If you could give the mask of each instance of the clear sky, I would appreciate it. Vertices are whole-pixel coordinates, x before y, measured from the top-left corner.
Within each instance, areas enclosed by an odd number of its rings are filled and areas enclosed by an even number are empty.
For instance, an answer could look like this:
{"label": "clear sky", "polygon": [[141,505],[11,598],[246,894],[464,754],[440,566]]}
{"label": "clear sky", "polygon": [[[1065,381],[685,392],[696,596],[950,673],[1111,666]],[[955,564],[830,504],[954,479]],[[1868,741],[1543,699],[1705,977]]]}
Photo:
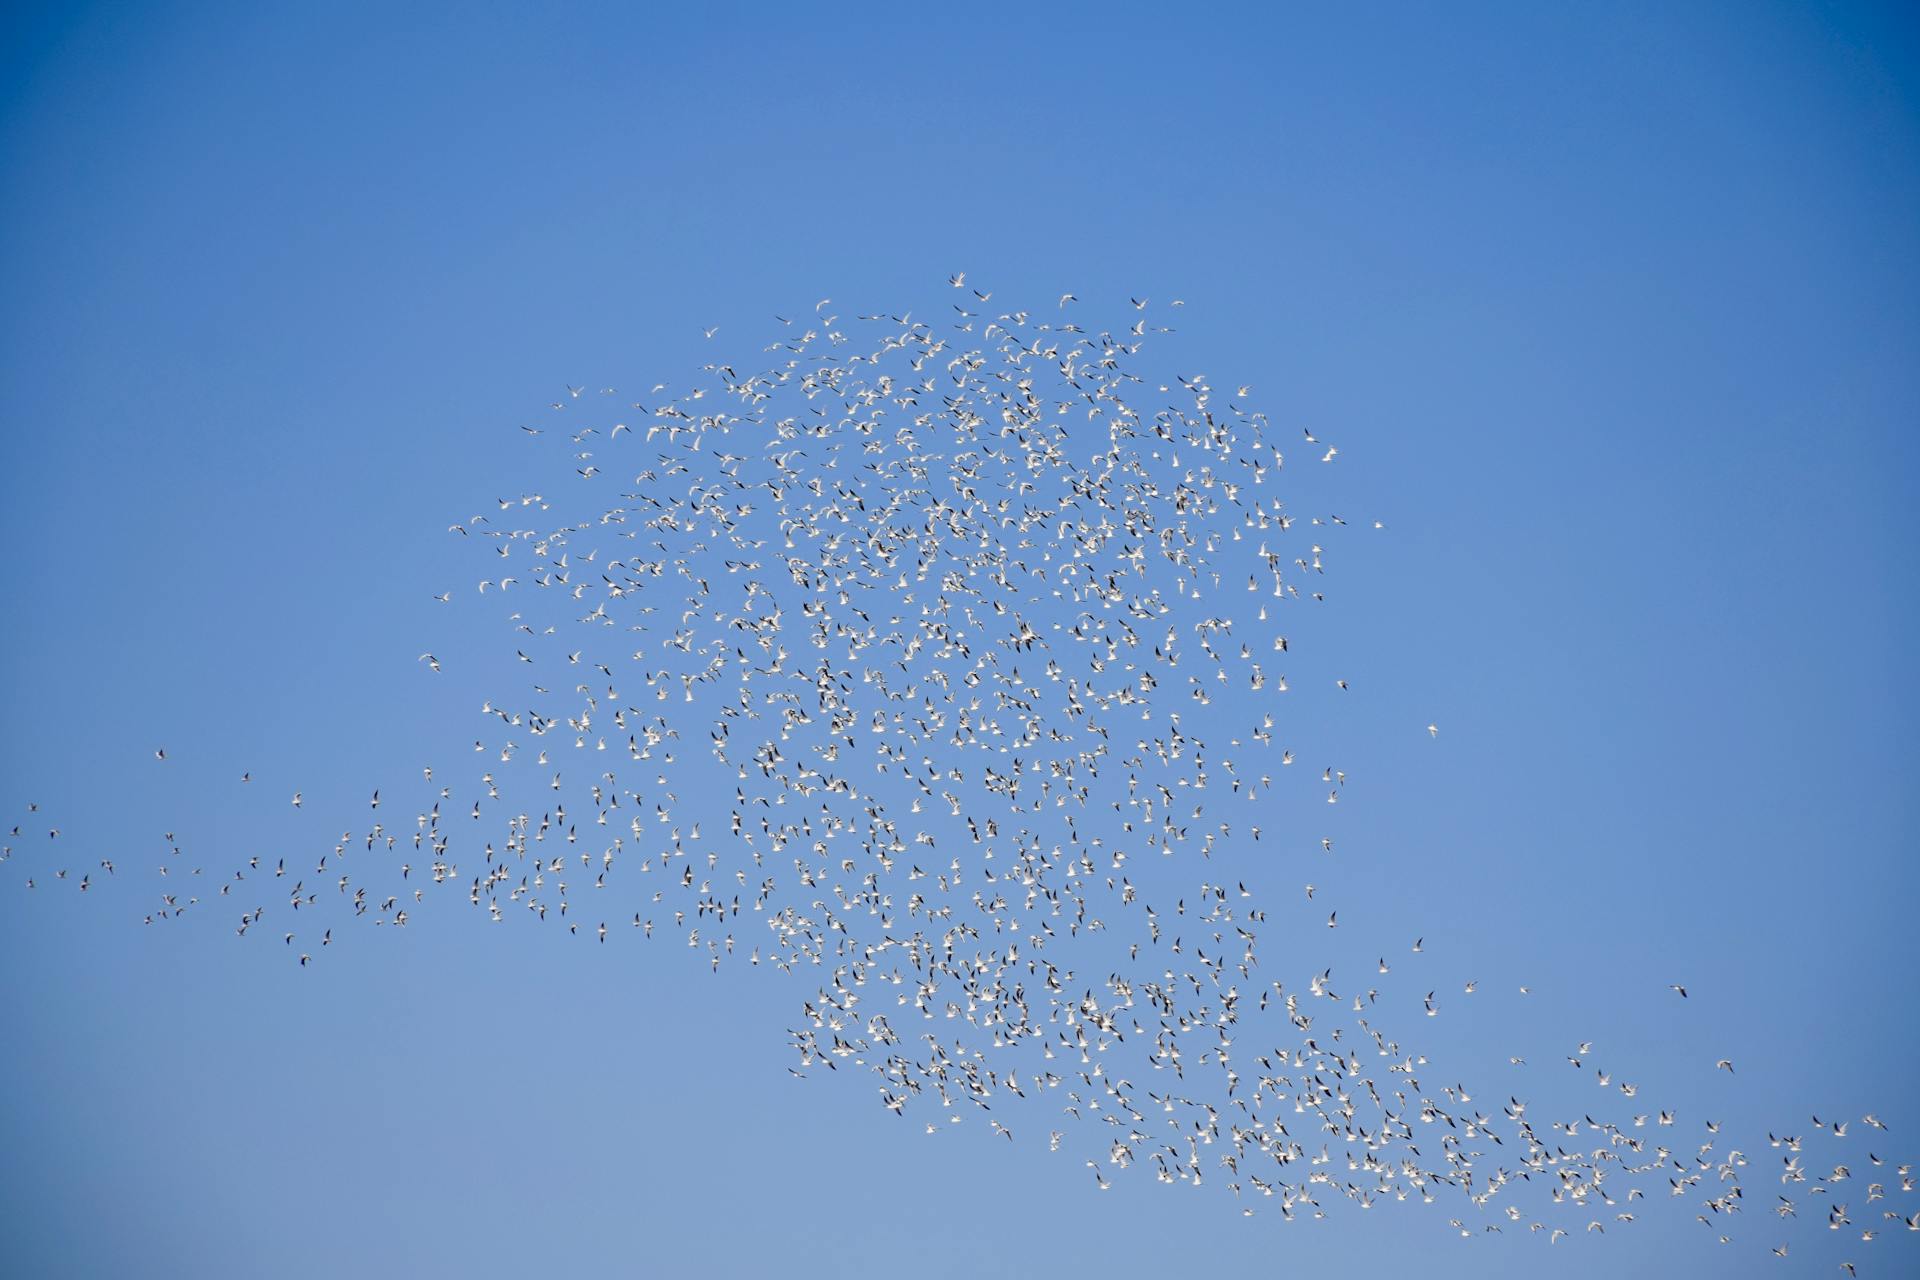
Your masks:
{"label": "clear sky", "polygon": [[[1874,1112],[1892,1128],[1868,1144],[1888,1162],[1920,1160],[1912,943],[1916,904],[1914,512],[1920,471],[1920,40],[1900,5],[1374,6],[1345,16],[1283,7],[773,7],[15,6],[0,22],[0,500],[4,827],[23,825],[0,885],[0,1272],[33,1275],[994,1274],[1421,1268],[1424,1275],[1754,1274],[1791,1233],[1794,1274],[1913,1275],[1920,1241],[1895,1222],[1874,1242],[1772,1218],[1774,1132]],[[1226,848],[1195,874],[1261,882],[1292,910],[1306,881],[1342,915],[1269,966],[1358,968],[1422,935],[1445,1015],[1415,1028],[1436,1075],[1575,1115],[1598,1090],[1551,1074],[1581,1040],[1693,1118],[1719,1119],[1754,1163],[1734,1247],[1676,1202],[1555,1247],[1521,1230],[1460,1240],[1445,1204],[1249,1220],[1219,1185],[1163,1187],[1136,1169],[1099,1191],[1078,1154],[1048,1152],[1043,1101],[1012,1144],[973,1124],[934,1134],[881,1108],[864,1074],[790,1076],[786,1030],[818,981],[522,925],[495,930],[456,900],[397,930],[346,928],[304,969],[274,927],[236,939],[225,906],[145,928],[154,868],[301,857],[366,822],[367,795],[469,749],[484,663],[514,656],[474,547],[446,530],[502,497],[569,484],[564,453],[523,435],[571,385],[647,393],[716,359],[747,363],[817,301],[945,319],[958,270],[1001,303],[1044,309],[1073,290],[1100,325],[1130,324],[1129,297],[1185,300],[1161,367],[1252,387],[1281,434],[1337,441],[1340,461],[1301,478],[1300,503],[1352,516],[1304,669],[1351,687],[1307,703],[1308,736],[1349,773],[1332,856],[1276,816],[1287,852]],[[43,868],[117,861],[116,883],[83,897]],[[417,654],[474,655],[435,677]]]}

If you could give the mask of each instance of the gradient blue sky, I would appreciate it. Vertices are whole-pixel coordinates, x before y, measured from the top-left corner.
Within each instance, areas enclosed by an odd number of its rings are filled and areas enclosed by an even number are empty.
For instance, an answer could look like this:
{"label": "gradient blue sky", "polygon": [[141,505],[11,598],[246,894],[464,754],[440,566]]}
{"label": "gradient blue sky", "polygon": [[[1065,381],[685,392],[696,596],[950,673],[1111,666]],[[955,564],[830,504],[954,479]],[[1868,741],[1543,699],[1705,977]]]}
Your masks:
{"label": "gradient blue sky", "polygon": [[[286,793],[358,821],[366,793],[469,735],[469,689],[426,678],[415,654],[459,641],[428,597],[479,576],[445,526],[530,483],[519,431],[568,383],[643,387],[766,343],[775,310],[941,307],[950,271],[1039,307],[1070,288],[1117,319],[1125,295],[1183,296],[1182,358],[1342,445],[1329,498],[1389,527],[1345,557],[1328,628],[1356,687],[1326,739],[1357,764],[1346,859],[1311,874],[1367,905],[1353,951],[1422,933],[1447,972],[1542,998],[1489,1000],[1431,1030],[1465,1077],[1502,1083],[1506,1045],[1599,1040],[1650,1084],[1749,1127],[1878,1110],[1897,1159],[1920,1157],[1914,1002],[1916,500],[1920,492],[1920,41],[1901,5],[1376,6],[1345,16],[1276,6],[719,8],[655,14],[627,6],[19,6],[0,24],[0,581],[1,801],[10,827],[31,802],[128,866],[159,861],[174,830],[223,868],[287,839]],[[1231,1199],[1128,1177],[1099,1194],[1080,1165],[973,1130],[929,1137],[879,1108],[867,1080],[793,1080],[781,1033],[810,986],[531,932],[492,935],[456,913],[353,939],[304,972],[214,917],[148,930],[124,906],[24,889],[13,863],[0,872],[0,1271],[19,1276],[431,1274],[1030,1274],[1422,1268],[1425,1275],[1751,1274],[1681,1211],[1556,1249],[1518,1235],[1462,1242],[1420,1206],[1292,1225],[1240,1218]],[[1906,1232],[1850,1250],[1802,1231],[1807,1273],[1913,1274],[1920,1258]]]}

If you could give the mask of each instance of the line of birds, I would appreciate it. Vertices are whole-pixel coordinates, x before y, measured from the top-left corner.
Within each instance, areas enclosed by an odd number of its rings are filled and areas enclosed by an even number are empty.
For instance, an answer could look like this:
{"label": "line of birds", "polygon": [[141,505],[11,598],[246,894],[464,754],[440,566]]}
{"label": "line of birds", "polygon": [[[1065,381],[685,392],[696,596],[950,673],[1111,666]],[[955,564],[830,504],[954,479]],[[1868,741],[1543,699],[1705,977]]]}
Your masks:
{"label": "line of birds", "polygon": [[[1707,1122],[1691,1144],[1660,1138],[1678,1119],[1594,1068],[1624,1111],[1537,1121],[1514,1094],[1487,1115],[1390,1029],[1413,1003],[1318,968],[1297,985],[1265,976],[1259,946],[1280,928],[1230,866],[1271,866],[1269,827],[1311,775],[1276,741],[1296,636],[1310,633],[1343,517],[1294,514],[1280,498],[1281,436],[1242,387],[1223,395],[1203,375],[1145,376],[1150,300],[1133,297],[1127,325],[1091,331],[1067,318],[1071,292],[1045,315],[1000,310],[960,272],[945,324],[876,312],[845,326],[823,298],[806,323],[784,318],[757,371],[711,361],[687,390],[641,402],[562,434],[577,489],[503,497],[449,529],[484,548],[477,596],[508,599],[515,685],[481,703],[476,775],[455,785],[425,766],[410,816],[347,828],[310,861],[252,857],[216,883],[169,845],[150,925],[219,904],[245,938],[277,900],[284,949],[307,967],[342,918],[404,928],[429,899],[461,897],[490,923],[557,921],[572,936],[674,936],[711,971],[728,959],[825,975],[788,1032],[797,1074],[864,1068],[888,1111],[931,1110],[928,1133],[975,1113],[1006,1140],[1045,1094],[1059,1100],[1047,1145],[1091,1141],[1095,1185],[1136,1164],[1177,1185],[1219,1178],[1248,1213],[1322,1217],[1327,1202],[1463,1201],[1486,1233],[1521,1227],[1553,1241],[1631,1223],[1647,1194],[1686,1200],[1723,1241],[1748,1203],[1751,1157]],[[1854,1222],[1845,1203],[1855,1164],[1803,1165],[1801,1138],[1771,1136],[1782,1186],[1821,1196],[1831,1230],[1920,1224],[1890,1207]],[[1866,1204],[1915,1191],[1913,1169],[1866,1152]],[[1349,773],[1328,764],[1313,789],[1339,804]],[[1307,460],[1332,465],[1340,451],[1306,431]],[[578,414],[585,388],[569,385],[550,411]],[[1418,999],[1425,1018],[1442,1014],[1438,987]],[[1816,1121],[1816,1131],[1842,1142],[1849,1123]],[[1331,698],[1352,689],[1341,676],[1315,683]],[[446,664],[430,649],[416,659],[437,677]],[[1566,1057],[1585,1071],[1591,1043]]]}

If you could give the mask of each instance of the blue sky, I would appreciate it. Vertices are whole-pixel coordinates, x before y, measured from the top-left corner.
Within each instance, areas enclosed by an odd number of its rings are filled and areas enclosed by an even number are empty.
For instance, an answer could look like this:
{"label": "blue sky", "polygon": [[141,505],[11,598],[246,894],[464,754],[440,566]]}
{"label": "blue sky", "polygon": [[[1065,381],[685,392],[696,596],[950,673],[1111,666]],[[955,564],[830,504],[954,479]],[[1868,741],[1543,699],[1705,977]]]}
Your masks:
{"label": "blue sky", "polygon": [[[1920,141],[1913,23],[1895,6],[1392,7],[1356,14],[1125,6],[1048,11],[485,9],[38,8],[9,13],[0,94],[0,506],[6,827],[55,814],[66,840],[143,869],[166,860],[170,831],[211,869],[294,851],[364,820],[367,796],[466,746],[478,677],[426,673],[419,651],[502,658],[500,616],[469,598],[476,558],[446,526],[568,473],[519,433],[572,385],[644,389],[773,341],[776,311],[946,310],[952,271],[1035,309],[1072,289],[1104,323],[1125,324],[1128,296],[1185,299],[1168,366],[1254,387],[1275,424],[1339,442],[1340,463],[1301,478],[1301,499],[1387,527],[1344,542],[1314,643],[1352,692],[1310,703],[1314,741],[1351,768],[1336,858],[1234,863],[1292,892],[1305,879],[1341,902],[1342,930],[1300,940],[1295,969],[1355,963],[1422,935],[1439,983],[1484,982],[1424,1031],[1440,1069],[1498,1097],[1521,1045],[1537,1067],[1584,1039],[1693,1114],[1763,1133],[1820,1113],[1885,1118],[1889,1159],[1915,1158],[1913,667]],[[1732,1277],[1768,1262],[1774,1224],[1754,1205],[1734,1249],[1667,1204],[1601,1239],[1456,1238],[1436,1205],[1246,1221],[1228,1196],[1129,1177],[1100,1193],[1080,1161],[967,1126],[931,1137],[878,1107],[867,1079],[793,1079],[783,1033],[811,983],[523,928],[492,933],[449,906],[403,930],[346,930],[311,968],[212,916],[144,929],[135,894],[28,893],[20,852],[0,872],[0,955],[19,978],[0,997],[0,1269],[23,1275],[498,1274],[899,1270],[946,1274],[1421,1265],[1434,1275],[1609,1274],[1633,1265]],[[1850,1246],[1803,1220],[1793,1238],[1808,1272],[1910,1273],[1912,1236]]]}

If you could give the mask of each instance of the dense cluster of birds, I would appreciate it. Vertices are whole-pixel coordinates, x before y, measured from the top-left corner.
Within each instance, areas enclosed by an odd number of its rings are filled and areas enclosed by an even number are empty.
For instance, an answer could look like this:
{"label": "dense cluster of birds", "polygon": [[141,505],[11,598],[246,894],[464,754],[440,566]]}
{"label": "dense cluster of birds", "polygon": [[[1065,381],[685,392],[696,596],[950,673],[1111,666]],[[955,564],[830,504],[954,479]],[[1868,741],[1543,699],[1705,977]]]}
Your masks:
{"label": "dense cluster of birds", "polygon": [[[1880,1121],[1818,1119],[1810,1137],[1769,1134],[1772,1159],[1725,1142],[1716,1123],[1656,1106],[1577,1046],[1567,1062],[1598,1077],[1605,1108],[1546,1120],[1511,1093],[1484,1111],[1464,1085],[1441,1083],[1395,1022],[1442,1015],[1437,979],[1390,990],[1419,960],[1356,976],[1313,964],[1305,939],[1341,920],[1310,883],[1281,930],[1248,882],[1251,849],[1334,847],[1309,815],[1343,799],[1347,771],[1296,764],[1288,675],[1348,519],[1283,503],[1282,469],[1335,463],[1339,448],[1298,427],[1287,431],[1202,375],[1149,376],[1147,346],[1181,305],[1132,298],[1119,326],[1083,328],[1071,293],[1035,312],[1002,309],[956,274],[951,309],[930,322],[899,313],[840,318],[830,300],[787,318],[753,364],[712,362],[685,389],[658,385],[639,401],[571,385],[527,435],[568,454],[553,491],[508,496],[452,526],[487,562],[474,590],[506,612],[518,681],[484,701],[468,769],[422,769],[417,803],[372,790],[367,814],[312,858],[249,859],[220,880],[166,866],[147,923],[212,912],[304,967],[350,923],[402,927],[434,900],[592,940],[670,944],[713,970],[730,963],[822,974],[790,1030],[794,1073],[867,1071],[885,1108],[937,1129],[971,1115],[1010,1141],[1031,1122],[1049,1149],[1086,1150],[1098,1186],[1134,1166],[1166,1184],[1222,1183],[1249,1215],[1322,1216],[1331,1202],[1456,1201],[1461,1233],[1510,1230],[1561,1238],[1622,1229],[1654,1202],[1682,1201],[1724,1241],[1743,1217],[1805,1217],[1860,1239],[1919,1227],[1913,1170],[1869,1150]],[[95,888],[118,872],[111,858],[69,863],[58,830],[34,817],[5,846],[28,889]],[[1315,685],[1341,698],[1348,679],[1329,670]]]}

